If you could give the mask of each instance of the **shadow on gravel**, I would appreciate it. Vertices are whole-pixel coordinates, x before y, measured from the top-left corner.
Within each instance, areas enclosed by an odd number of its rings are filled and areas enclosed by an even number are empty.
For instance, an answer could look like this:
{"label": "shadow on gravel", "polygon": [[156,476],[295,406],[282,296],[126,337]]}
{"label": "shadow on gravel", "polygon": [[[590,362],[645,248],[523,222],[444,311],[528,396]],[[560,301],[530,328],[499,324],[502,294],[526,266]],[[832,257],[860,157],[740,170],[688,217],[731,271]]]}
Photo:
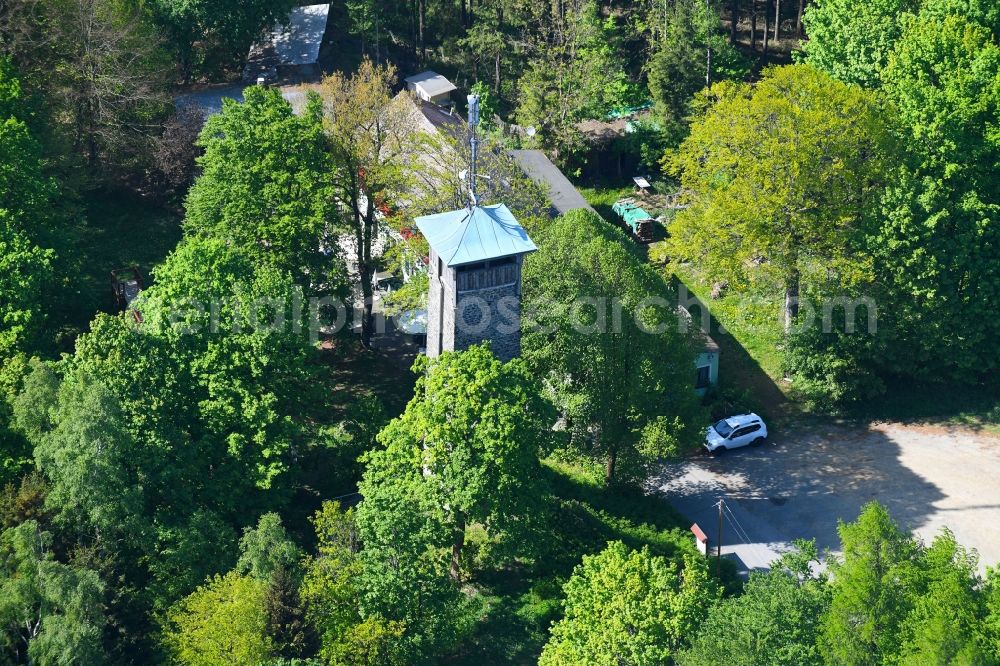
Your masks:
{"label": "shadow on gravel", "polygon": [[[900,446],[882,432],[864,426],[853,428],[818,423],[811,432],[808,424],[789,434],[779,434],[762,447],[734,450],[717,459],[704,455],[665,465],[660,476],[652,481],[678,511],[707,529],[713,548],[718,517],[714,504],[723,496],[750,544],[763,544],[780,553],[795,538],[815,539],[820,549],[839,550],[838,520],[853,521],[864,504],[875,499],[887,507],[899,525],[912,529],[920,527],[935,510],[934,504],[946,497],[938,487],[900,464]],[[727,517],[723,531],[723,546],[745,545],[737,529]]]}

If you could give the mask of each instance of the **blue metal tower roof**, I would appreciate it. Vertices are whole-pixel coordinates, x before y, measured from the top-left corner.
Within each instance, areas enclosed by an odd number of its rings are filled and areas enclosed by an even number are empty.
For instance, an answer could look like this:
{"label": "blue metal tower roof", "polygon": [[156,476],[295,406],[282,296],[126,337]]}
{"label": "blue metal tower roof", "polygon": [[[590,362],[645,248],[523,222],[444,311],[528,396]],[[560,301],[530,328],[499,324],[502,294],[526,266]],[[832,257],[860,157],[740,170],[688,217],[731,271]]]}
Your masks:
{"label": "blue metal tower roof", "polygon": [[537,247],[504,204],[480,206],[415,218],[416,224],[431,246],[448,266],[456,266],[508,256],[534,252]]}

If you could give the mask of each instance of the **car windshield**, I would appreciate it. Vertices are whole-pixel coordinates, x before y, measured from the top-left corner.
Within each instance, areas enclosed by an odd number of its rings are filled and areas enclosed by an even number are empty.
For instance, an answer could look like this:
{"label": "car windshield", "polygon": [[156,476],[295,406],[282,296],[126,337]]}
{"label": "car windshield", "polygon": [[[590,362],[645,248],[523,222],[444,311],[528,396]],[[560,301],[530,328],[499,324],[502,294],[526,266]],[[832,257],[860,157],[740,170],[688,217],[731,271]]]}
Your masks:
{"label": "car windshield", "polygon": [[733,431],[733,429],[726,420],[720,420],[713,426],[717,433],[724,438],[728,437]]}

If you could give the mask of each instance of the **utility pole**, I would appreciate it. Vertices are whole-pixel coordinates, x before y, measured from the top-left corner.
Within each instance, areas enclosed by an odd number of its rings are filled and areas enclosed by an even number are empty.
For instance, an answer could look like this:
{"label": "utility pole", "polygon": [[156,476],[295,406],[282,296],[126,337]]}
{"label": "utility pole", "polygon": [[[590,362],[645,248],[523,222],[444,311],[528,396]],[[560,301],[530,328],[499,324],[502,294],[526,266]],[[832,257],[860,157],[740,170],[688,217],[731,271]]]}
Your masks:
{"label": "utility pole", "polygon": [[717,561],[716,573],[717,577],[721,577],[721,552],[723,533],[723,520],[724,516],[723,513],[724,499],[720,498],[718,505],[718,528],[717,551],[716,557]]}
{"label": "utility pole", "polygon": [[479,95],[475,94],[471,94],[467,96],[468,108],[468,122],[471,132],[470,146],[471,150],[471,159],[469,177],[470,199],[471,197],[470,209],[478,206],[479,200],[477,186],[477,180],[478,176],[477,169],[479,140],[476,131],[480,121]]}

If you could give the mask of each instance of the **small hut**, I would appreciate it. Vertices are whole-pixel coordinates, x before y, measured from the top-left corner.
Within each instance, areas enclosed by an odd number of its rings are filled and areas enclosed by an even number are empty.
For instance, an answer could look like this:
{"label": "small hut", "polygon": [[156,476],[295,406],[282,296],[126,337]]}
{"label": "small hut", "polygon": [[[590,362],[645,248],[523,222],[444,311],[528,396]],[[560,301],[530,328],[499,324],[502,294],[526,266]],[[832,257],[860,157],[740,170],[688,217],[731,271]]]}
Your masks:
{"label": "small hut", "polygon": [[404,79],[408,91],[414,92],[419,99],[441,106],[448,106],[451,102],[451,93],[458,88],[441,74],[428,70]]}

